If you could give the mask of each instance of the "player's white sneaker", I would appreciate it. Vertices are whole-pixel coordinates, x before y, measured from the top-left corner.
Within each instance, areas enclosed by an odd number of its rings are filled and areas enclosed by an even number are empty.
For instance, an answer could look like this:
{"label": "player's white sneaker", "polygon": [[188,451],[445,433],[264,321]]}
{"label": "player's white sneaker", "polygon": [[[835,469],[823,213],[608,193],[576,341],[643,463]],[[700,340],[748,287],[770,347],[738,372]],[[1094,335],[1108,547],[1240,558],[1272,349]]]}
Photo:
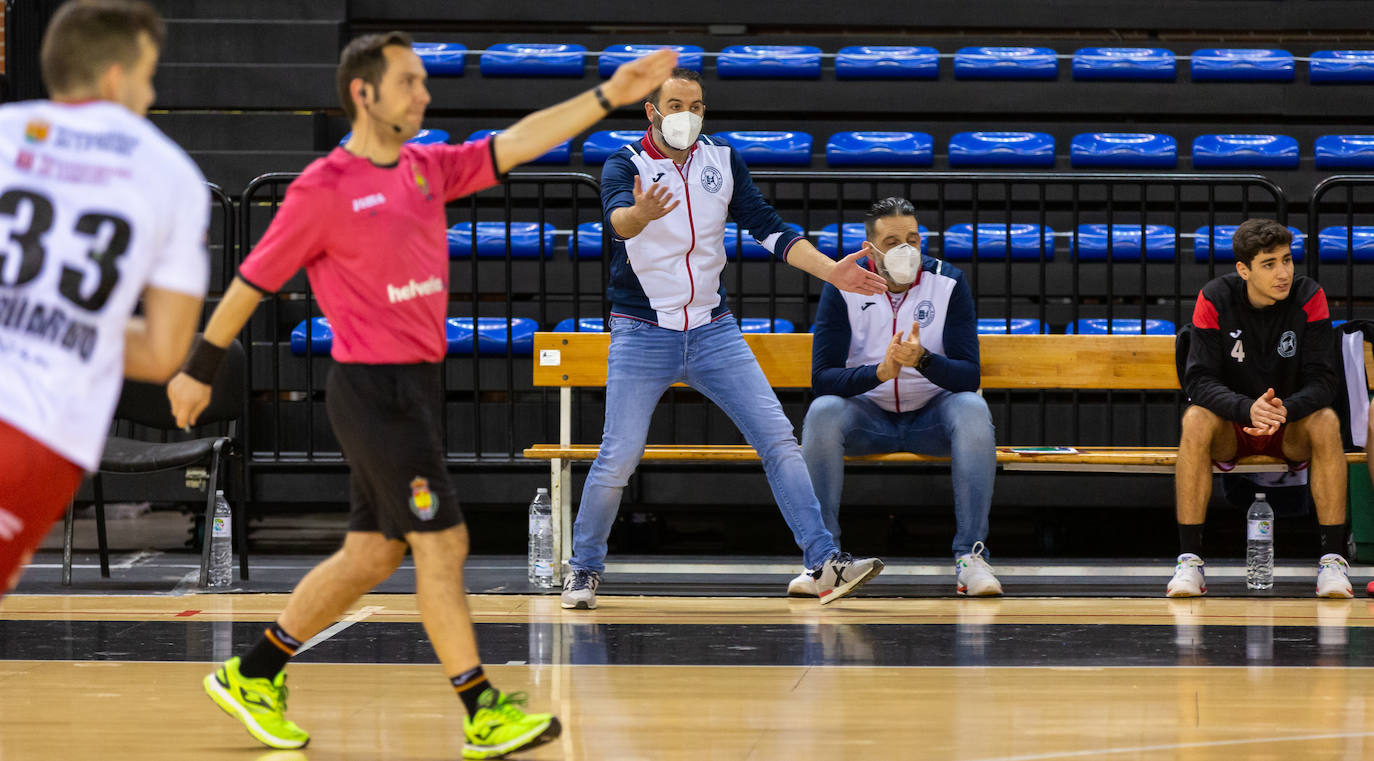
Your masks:
{"label": "player's white sneaker", "polygon": [[1192,597],[1206,595],[1206,584],[1203,570],[1204,562],[1200,557],[1191,553],[1184,553],[1178,556],[1176,568],[1172,579],[1167,586],[1166,597]]}
{"label": "player's white sneaker", "polygon": [[1350,599],[1354,596],[1352,586],[1348,576],[1348,563],[1340,554],[1330,553],[1320,557],[1316,584],[1316,593],[1318,597]]}
{"label": "player's white sneaker", "polygon": [[815,578],[812,571],[806,569],[800,574],[788,583],[787,593],[789,597],[809,597],[813,598],[818,596],[818,592]]}
{"label": "player's white sneaker", "polygon": [[962,596],[988,596],[999,595],[1003,593],[1002,587],[993,570],[982,556],[985,546],[981,541],[974,544],[971,553],[965,554],[956,559],[956,593]]}

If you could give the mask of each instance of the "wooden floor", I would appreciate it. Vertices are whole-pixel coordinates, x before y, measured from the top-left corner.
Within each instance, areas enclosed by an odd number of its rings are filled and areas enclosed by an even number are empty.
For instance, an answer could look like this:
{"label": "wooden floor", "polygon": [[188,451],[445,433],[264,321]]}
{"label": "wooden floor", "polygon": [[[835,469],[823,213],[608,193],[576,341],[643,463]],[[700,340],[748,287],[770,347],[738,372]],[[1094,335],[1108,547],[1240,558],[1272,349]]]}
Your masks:
{"label": "wooden floor", "polygon": [[[727,759],[731,760],[938,759],[1357,759],[1374,756],[1374,661],[1365,631],[1374,621],[1370,601],[1164,599],[848,600],[824,610],[808,600],[604,597],[597,612],[563,612],[550,597],[485,596],[472,598],[485,653],[499,633],[553,631],[575,640],[586,629],[661,637],[663,649],[700,649],[699,663],[664,666],[652,638],[601,663],[576,665],[576,651],[554,646],[551,664],[487,666],[496,685],[529,693],[532,706],[557,712],[566,727],[561,740],[521,757],[533,759]],[[315,736],[303,753],[264,750],[201,694],[199,682],[213,660],[186,649],[162,660],[98,651],[100,636],[91,635],[92,651],[65,658],[22,659],[22,643],[0,641],[0,760],[164,759],[441,759],[461,757],[460,708],[437,665],[410,663],[294,663],[290,668],[290,715]],[[0,607],[3,631],[104,632],[130,638],[180,625],[226,631],[224,621],[270,621],[283,600],[275,595],[178,597],[10,597]],[[335,638],[366,639],[419,620],[413,595],[376,595],[360,600]],[[887,636],[910,634],[951,641],[960,664],[863,666],[881,661]],[[809,642],[824,645],[807,665],[726,665],[711,662],[765,649],[783,631],[805,631]],[[1037,656],[1011,666],[980,666],[979,653],[1023,646],[1015,640],[1049,632]],[[1076,649],[1113,649],[1147,666],[1068,666]],[[1260,663],[1243,652],[1212,649],[1213,665],[1200,666],[1189,649],[1210,638],[1243,650],[1262,640],[1271,647]],[[672,639],[674,631],[715,632],[721,643]]]}

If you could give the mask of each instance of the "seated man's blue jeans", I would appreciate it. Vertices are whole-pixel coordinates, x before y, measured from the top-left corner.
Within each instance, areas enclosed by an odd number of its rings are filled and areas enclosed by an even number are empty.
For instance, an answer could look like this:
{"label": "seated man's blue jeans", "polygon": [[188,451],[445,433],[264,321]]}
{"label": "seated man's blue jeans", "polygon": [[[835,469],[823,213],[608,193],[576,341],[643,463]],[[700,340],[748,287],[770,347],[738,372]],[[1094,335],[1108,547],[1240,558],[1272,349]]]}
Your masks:
{"label": "seated man's blue jeans", "polygon": [[888,412],[864,397],[819,396],[813,401],[804,420],[802,451],[821,506],[827,528],[837,539],[840,535],[838,520],[845,456],[903,452],[951,457],[951,464],[957,529],[952,546],[954,557],[969,553],[974,544],[986,538],[996,464],[994,427],[984,398],[973,392],[945,392],[929,400],[921,409],[909,412]]}
{"label": "seated man's blue jeans", "polygon": [[632,318],[612,318],[603,437],[597,457],[588,473],[573,530],[573,569],[603,572],[608,538],[625,485],[642,457],[652,413],[662,395],[674,383],[683,382],[705,395],[729,416],[761,458],[774,497],[808,567],[819,567],[836,549],[835,540],[827,530],[790,422],[731,315],[689,331],[674,331]]}

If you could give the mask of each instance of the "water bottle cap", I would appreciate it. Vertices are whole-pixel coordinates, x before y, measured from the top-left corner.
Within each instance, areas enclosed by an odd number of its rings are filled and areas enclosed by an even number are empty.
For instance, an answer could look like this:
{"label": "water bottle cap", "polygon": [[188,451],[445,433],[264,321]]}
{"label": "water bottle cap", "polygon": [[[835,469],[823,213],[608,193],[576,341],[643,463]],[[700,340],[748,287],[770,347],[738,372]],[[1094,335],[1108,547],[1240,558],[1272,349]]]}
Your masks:
{"label": "water bottle cap", "polygon": [[540,494],[549,494],[548,489],[543,487],[539,487],[538,489],[537,487],[537,495]]}
{"label": "water bottle cap", "polygon": [[1265,493],[1263,492],[1257,492],[1256,495],[1256,499],[1265,499]]}

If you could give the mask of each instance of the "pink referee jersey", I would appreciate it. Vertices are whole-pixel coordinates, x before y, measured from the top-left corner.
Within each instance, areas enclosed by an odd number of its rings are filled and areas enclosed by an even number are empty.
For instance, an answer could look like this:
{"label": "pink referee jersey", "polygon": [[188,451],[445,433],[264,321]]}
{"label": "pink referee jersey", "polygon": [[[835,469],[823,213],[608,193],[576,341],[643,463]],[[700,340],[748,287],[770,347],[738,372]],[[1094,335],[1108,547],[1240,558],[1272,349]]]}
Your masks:
{"label": "pink referee jersey", "polygon": [[239,268],[240,277],[263,292],[275,292],[303,266],[334,335],[331,355],[338,362],[369,364],[401,364],[442,361],[446,353],[445,325],[449,279],[445,202],[498,184],[490,138],[458,145],[403,145],[397,165],[382,168],[339,147],[313,163],[289,186],[283,203],[261,240]]}

